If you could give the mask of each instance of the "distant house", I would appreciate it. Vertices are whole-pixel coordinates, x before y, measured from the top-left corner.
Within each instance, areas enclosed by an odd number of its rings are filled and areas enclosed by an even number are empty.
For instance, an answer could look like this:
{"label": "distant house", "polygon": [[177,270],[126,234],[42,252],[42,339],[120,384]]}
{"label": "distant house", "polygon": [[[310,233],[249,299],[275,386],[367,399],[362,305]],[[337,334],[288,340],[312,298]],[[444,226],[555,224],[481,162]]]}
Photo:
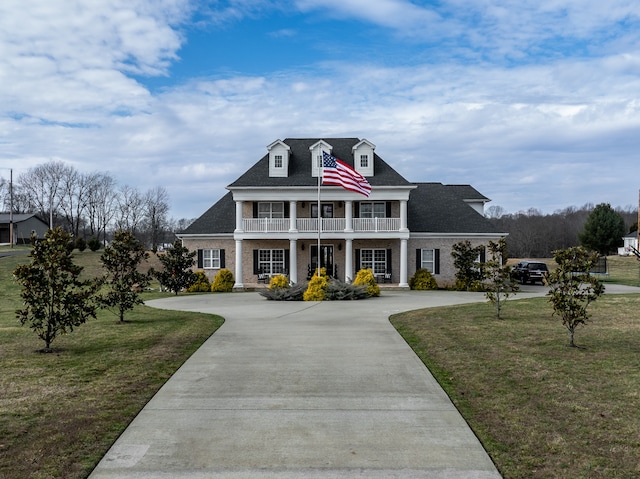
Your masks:
{"label": "distant house", "polygon": [[628,234],[622,237],[623,241],[623,246],[618,248],[618,255],[622,256],[626,256],[634,254],[633,250],[638,250],[638,232],[637,231]]}
{"label": "distant house", "polygon": [[[48,224],[35,214],[13,214],[13,228],[14,244],[29,244],[32,233],[35,233],[38,239],[43,239],[49,228]],[[10,213],[0,213],[0,244],[6,244],[11,243],[10,236]]]}
{"label": "distant house", "polygon": [[[378,280],[405,287],[417,268],[425,268],[432,272],[441,286],[455,282],[455,270],[451,253],[454,244],[467,239],[476,247],[505,236],[484,217],[484,204],[490,200],[469,185],[444,185],[440,183],[411,183],[375,153],[375,145],[365,139],[351,138],[279,139],[267,146],[267,153],[226,189],[230,191],[178,236],[185,247],[198,252],[198,266],[211,280],[222,267],[234,272],[236,289],[255,285],[279,273],[287,274],[292,282],[305,281],[318,265],[326,268],[328,273],[345,281],[353,280],[358,269],[371,268]],[[369,197],[335,186],[322,186],[318,206],[318,183],[321,176],[323,152],[333,155],[367,178],[372,188]],[[321,237],[318,249],[318,228]]]}

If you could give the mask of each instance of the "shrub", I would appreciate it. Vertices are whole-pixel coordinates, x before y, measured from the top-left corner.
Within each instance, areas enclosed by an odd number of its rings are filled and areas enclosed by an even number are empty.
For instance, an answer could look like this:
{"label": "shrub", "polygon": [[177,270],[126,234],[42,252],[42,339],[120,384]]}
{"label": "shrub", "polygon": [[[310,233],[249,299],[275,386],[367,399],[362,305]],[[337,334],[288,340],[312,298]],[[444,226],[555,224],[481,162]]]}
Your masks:
{"label": "shrub", "polygon": [[234,280],[233,275],[230,270],[226,269],[221,269],[215,277],[211,287],[211,292],[230,292],[233,290]]}
{"label": "shrub", "polygon": [[87,246],[87,244],[85,240],[81,237],[77,237],[75,240],[75,248],[81,252],[85,250]]}
{"label": "shrub", "polygon": [[206,275],[203,271],[195,271],[196,279],[194,283],[186,289],[189,292],[207,292],[211,291],[211,285]]}
{"label": "shrub", "polygon": [[288,288],[289,286],[289,279],[284,275],[281,274],[274,276],[270,279],[269,288],[270,289],[277,289]]}
{"label": "shrub", "polygon": [[303,296],[304,301],[323,301],[326,297],[326,292],[328,285],[328,280],[327,276],[322,274],[322,269],[319,275],[315,274],[309,282],[307,289]]}
{"label": "shrub", "polygon": [[295,283],[287,287],[281,288],[273,288],[263,289],[259,291],[259,294],[269,300],[284,301],[302,301],[304,293],[307,289],[307,284],[305,283],[297,284]]}
{"label": "shrub", "polygon": [[370,297],[369,296],[366,286],[346,283],[338,280],[331,280],[328,284],[326,292],[326,299],[331,300],[356,300]]}
{"label": "shrub", "polygon": [[366,286],[368,295],[369,297],[380,296],[380,289],[376,281],[372,269],[361,269],[357,274],[353,284]]}
{"label": "shrub", "polygon": [[88,246],[90,250],[94,252],[101,248],[101,244],[100,242],[96,237],[92,236],[87,243]]}
{"label": "shrub", "polygon": [[434,290],[438,288],[437,282],[431,273],[427,269],[421,268],[415,272],[414,276],[410,279],[409,283],[410,289],[415,290]]}

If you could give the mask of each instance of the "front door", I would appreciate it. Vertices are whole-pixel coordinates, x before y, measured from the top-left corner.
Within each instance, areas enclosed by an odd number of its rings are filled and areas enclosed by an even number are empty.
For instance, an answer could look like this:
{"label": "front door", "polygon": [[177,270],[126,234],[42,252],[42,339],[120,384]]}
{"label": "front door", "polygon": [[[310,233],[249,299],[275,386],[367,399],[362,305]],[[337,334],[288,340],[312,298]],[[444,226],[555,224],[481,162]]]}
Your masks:
{"label": "front door", "polygon": [[[334,276],[334,254],[333,245],[320,245],[320,267],[326,268],[326,271],[329,276]],[[317,268],[318,260],[318,248],[317,244],[315,245],[311,245],[311,256],[310,273],[313,274]]]}

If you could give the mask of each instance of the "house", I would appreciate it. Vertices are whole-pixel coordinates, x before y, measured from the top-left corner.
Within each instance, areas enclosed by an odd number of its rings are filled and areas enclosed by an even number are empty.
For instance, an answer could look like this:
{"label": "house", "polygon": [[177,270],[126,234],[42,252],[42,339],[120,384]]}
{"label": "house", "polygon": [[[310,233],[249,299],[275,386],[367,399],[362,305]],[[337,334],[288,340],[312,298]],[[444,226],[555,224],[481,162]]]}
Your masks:
{"label": "house", "polygon": [[638,252],[638,231],[634,231],[622,237],[623,241],[623,246],[618,248],[618,256],[628,256],[634,254],[634,250]]}
{"label": "house", "polygon": [[[32,233],[35,233],[38,239],[43,239],[49,228],[48,224],[35,214],[13,214],[13,244],[29,244]],[[11,243],[10,228],[11,215],[8,213],[0,213],[0,244],[7,243]]]}
{"label": "house", "polygon": [[[455,273],[451,253],[454,244],[467,239],[475,246],[504,236],[483,216],[484,205],[490,200],[468,185],[444,185],[440,183],[411,183],[375,153],[375,145],[365,139],[351,138],[280,139],[267,146],[267,153],[226,189],[230,191],[178,236],[187,248],[198,251],[198,268],[204,270],[211,280],[222,267],[234,272],[236,289],[245,288],[278,273],[287,273],[292,282],[305,281],[320,263],[331,275],[350,282],[360,268],[371,268],[379,280],[405,288],[417,268],[428,268],[441,286],[453,283]],[[335,186],[319,186],[323,152],[329,153],[349,165],[366,178],[371,186],[369,197]]]}

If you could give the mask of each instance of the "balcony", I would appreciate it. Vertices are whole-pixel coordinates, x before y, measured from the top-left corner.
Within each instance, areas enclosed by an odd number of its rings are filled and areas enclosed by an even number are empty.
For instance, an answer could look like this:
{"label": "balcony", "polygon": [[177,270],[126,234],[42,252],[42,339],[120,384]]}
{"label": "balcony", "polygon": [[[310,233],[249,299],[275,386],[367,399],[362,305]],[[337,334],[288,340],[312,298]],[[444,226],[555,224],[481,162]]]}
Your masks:
{"label": "balcony", "polygon": [[[272,219],[268,218],[243,218],[242,223],[244,231],[248,233],[285,233],[289,231],[290,225],[290,218],[284,218]],[[354,232],[400,232],[401,222],[400,218],[352,218],[352,228]],[[346,228],[346,218],[322,218],[322,231],[335,233],[344,232]],[[300,232],[318,232],[318,218],[296,218],[296,229]]]}

